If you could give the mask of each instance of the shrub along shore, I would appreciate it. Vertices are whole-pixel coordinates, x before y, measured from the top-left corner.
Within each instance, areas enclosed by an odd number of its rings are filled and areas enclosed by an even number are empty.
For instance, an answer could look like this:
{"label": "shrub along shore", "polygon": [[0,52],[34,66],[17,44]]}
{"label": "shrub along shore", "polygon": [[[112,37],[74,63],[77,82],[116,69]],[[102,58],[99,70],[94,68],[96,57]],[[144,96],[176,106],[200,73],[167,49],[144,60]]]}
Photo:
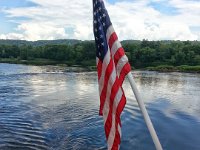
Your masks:
{"label": "shrub along shore", "polygon": [[[8,59],[0,59],[0,63],[5,63],[18,64],[33,65],[37,66],[52,65],[64,66],[69,67],[73,67],[72,71],[96,71],[96,66],[92,66],[76,65],[70,65],[72,64],[67,62],[61,61],[63,62],[49,60],[45,59],[26,60]],[[200,73],[200,65],[196,66],[191,66],[185,65],[177,66],[163,65],[159,65],[161,66],[152,67],[148,67],[144,68],[136,69],[133,67],[131,68],[134,70],[144,70],[151,71],[168,72],[179,72],[196,73]]]}
{"label": "shrub along shore", "polygon": [[[95,61],[96,53],[94,41],[65,40],[40,41],[32,42],[28,41],[12,40],[0,40],[0,63],[12,63],[16,64],[37,65],[56,65],[77,66],[82,67],[87,69],[85,70],[96,70],[95,65]],[[195,72],[200,73],[200,41],[147,41],[149,40],[137,41],[130,40],[128,41],[122,41],[122,44],[129,59],[130,64],[136,69],[149,70],[167,72],[172,71],[191,72]]]}

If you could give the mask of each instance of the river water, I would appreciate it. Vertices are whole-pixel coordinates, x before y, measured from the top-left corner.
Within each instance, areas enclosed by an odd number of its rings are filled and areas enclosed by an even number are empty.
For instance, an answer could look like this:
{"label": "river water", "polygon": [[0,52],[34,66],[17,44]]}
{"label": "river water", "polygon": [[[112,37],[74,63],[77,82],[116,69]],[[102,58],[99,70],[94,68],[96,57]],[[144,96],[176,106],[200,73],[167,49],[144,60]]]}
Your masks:
{"label": "river water", "polygon": [[[99,98],[96,72],[84,72],[80,73],[74,72],[69,72],[67,68],[52,66],[31,66],[8,64],[0,64],[0,150],[61,150],[65,149],[70,150],[100,150],[106,149],[106,144],[102,117],[98,116],[99,102]],[[178,73],[163,73],[143,71],[134,71],[133,73],[136,83],[141,94],[158,135],[164,150],[200,150],[200,74]],[[123,86],[127,99],[127,104],[122,115],[122,137],[121,150],[154,150],[155,148],[135,99],[132,92],[128,81],[125,81]]]}

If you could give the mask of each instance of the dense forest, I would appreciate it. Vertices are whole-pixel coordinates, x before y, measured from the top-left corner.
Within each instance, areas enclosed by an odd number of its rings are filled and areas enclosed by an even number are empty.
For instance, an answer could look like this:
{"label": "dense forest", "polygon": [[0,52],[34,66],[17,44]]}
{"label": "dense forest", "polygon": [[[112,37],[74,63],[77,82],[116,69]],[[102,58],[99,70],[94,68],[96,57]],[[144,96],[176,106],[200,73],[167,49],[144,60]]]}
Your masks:
{"label": "dense forest", "polygon": [[[66,64],[70,66],[72,65],[91,66],[95,66],[95,55],[96,53],[94,41],[65,40],[43,41],[30,42],[26,41],[14,40],[0,40],[0,58],[1,62],[14,62],[18,63],[23,62],[30,62],[41,65],[44,64]],[[167,66],[182,66],[180,65],[196,66],[200,65],[200,42],[196,41],[150,41],[146,40],[140,41],[134,41],[131,40],[127,41],[122,41],[122,44],[128,57],[131,64],[134,68],[139,68],[154,67],[163,65]]]}

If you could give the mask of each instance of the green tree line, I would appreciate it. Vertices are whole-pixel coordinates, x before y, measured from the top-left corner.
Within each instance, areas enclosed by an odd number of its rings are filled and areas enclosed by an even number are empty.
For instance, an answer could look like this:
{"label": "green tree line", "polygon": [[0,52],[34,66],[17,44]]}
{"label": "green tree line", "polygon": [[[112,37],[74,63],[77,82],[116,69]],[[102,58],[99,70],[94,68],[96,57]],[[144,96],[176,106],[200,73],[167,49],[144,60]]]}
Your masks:
{"label": "green tree line", "polygon": [[[123,41],[122,44],[132,66],[136,68],[143,68],[151,66],[155,67],[161,65],[170,65],[174,66],[187,65],[193,66],[200,65],[200,42],[194,41],[152,41],[144,40],[142,41]],[[70,65],[95,66],[96,50],[94,41],[81,41],[83,42],[78,42],[74,44],[56,44],[58,45],[53,44],[38,46],[34,46],[29,44],[19,45],[10,45],[0,44],[0,59],[5,59],[28,60],[39,60],[39,59],[55,61],[59,63],[64,63]]]}

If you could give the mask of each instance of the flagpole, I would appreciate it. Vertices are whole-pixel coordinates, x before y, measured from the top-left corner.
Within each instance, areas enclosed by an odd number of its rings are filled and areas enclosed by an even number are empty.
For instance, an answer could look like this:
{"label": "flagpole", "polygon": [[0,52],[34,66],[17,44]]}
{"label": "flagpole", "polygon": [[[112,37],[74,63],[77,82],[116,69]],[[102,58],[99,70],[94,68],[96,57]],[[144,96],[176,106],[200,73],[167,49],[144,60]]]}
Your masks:
{"label": "flagpole", "polygon": [[128,77],[130,84],[132,88],[132,89],[137,101],[142,113],[147,126],[152,138],[156,148],[156,150],[162,150],[162,147],[159,140],[154,128],[149,116],[145,107],[144,102],[143,102],[138,90],[136,86],[135,82],[131,73],[132,72],[128,73],[127,77]]}

